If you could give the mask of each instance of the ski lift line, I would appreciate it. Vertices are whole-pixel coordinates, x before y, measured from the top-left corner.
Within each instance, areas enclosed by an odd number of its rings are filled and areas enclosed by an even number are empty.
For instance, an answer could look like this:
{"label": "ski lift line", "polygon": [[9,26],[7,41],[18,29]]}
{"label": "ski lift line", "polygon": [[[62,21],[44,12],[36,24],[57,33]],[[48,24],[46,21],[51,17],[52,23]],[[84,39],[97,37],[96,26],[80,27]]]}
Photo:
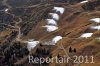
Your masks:
{"label": "ski lift line", "polygon": [[[66,50],[62,44],[62,42],[61,40],[61,44],[60,44],[63,50],[66,54],[67,57],[70,57],[66,51]],[[79,61],[77,64],[76,62],[77,66],[81,66],[80,65]],[[70,60],[73,60],[71,57]]]}
{"label": "ski lift line", "polygon": [[69,57],[68,52],[67,54],[66,50],[62,44],[62,40],[60,44],[60,45],[65,53],[67,57]]}
{"label": "ski lift line", "polygon": [[[58,48],[64,49],[63,50],[68,58],[69,57],[70,57],[66,51],[66,50],[62,44],[62,40],[59,47],[59,45],[58,44]],[[75,63],[78,65],[80,65],[80,63]],[[71,57],[70,60],[73,60]]]}
{"label": "ski lift line", "polygon": [[[64,27],[57,29],[59,30],[54,31],[53,33],[55,33],[65,28],[66,26],[67,25],[63,26]],[[78,38],[72,38],[68,37],[66,38],[75,39],[80,39]],[[47,37],[52,34],[52,33],[48,35],[45,37]],[[82,25],[84,26],[80,26],[83,27],[88,27],[86,26]],[[81,31],[82,29],[81,30],[78,26],[77,30],[79,28]],[[71,32],[75,31],[76,30],[72,30]],[[45,38],[44,36],[42,39]],[[65,38],[67,37],[62,37]]]}

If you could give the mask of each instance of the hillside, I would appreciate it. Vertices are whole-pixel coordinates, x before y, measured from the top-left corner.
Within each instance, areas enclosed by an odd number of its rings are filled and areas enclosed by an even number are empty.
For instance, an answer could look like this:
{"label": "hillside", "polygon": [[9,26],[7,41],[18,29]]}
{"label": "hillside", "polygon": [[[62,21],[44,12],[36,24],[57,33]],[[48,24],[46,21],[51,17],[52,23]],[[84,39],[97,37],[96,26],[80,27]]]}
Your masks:
{"label": "hillside", "polygon": [[[0,3],[3,5],[0,5],[0,56],[1,60],[0,62],[0,66],[100,66],[100,62],[99,64],[100,58],[100,12],[100,1],[98,0],[90,0],[86,1],[82,0],[42,0],[44,1],[38,0],[17,0],[19,1],[11,0],[1,0]],[[57,63],[55,58],[53,63],[46,63],[46,61],[45,60],[42,64],[38,63],[29,63],[29,56],[33,56],[35,58],[39,58],[39,59],[48,57],[52,59],[52,58],[56,57],[60,59],[65,58],[65,59],[69,57],[70,58],[69,62],[62,63]],[[75,63],[74,61],[80,61]]]}

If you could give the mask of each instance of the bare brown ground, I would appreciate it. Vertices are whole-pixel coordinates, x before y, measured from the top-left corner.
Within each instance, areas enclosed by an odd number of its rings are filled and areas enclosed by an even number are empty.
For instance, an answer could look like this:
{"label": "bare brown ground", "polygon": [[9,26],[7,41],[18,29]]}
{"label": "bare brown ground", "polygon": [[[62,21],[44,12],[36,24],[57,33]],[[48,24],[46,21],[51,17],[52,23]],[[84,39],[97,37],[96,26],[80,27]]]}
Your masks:
{"label": "bare brown ground", "polygon": [[[38,23],[38,24],[35,29],[34,27],[29,33],[27,37],[26,35],[26,39],[30,38],[34,38],[38,40],[45,41],[47,41],[51,39],[57,35],[60,35],[64,37],[62,40],[57,43],[57,47],[53,48],[52,54],[54,55],[52,56],[57,56],[59,54],[63,56],[64,54],[65,56],[65,52],[61,49],[58,48],[58,46],[60,46],[61,41],[62,43],[62,44],[66,50],[66,52],[67,52],[69,56],[78,55],[86,55],[90,56],[88,55],[93,55],[94,57],[95,64],[94,62],[94,64],[88,63],[90,64],[83,63],[79,65],[82,66],[98,66],[100,65],[99,60],[100,62],[100,51],[99,53],[100,49],[99,47],[100,42],[98,40],[92,39],[75,39],[73,38],[78,38],[81,34],[86,32],[90,32],[94,33],[93,36],[93,38],[98,37],[100,37],[100,31],[94,30],[90,30],[90,29],[88,30],[89,27],[93,25],[96,25],[96,23],[90,22],[89,19],[96,17],[100,17],[100,15],[98,15],[99,13],[94,11],[88,12],[83,12],[79,14],[78,15],[74,15],[74,13],[78,11],[79,10],[80,12],[83,10],[79,8],[76,8],[77,11],[73,11],[75,10],[75,7],[71,7],[73,8],[66,8],[66,11],[65,12],[61,17],[60,21],[58,22],[59,26],[59,29],[57,31],[49,33],[43,28],[40,26],[46,25],[45,19]],[[77,53],[75,54],[71,53],[73,54],[68,53],[68,49],[71,45],[73,48],[77,48]],[[66,66],[70,66],[67,64],[59,64],[59,66]],[[50,64],[50,66],[58,66],[56,63],[52,63],[54,64]]]}
{"label": "bare brown ground", "polygon": [[9,37],[9,34],[13,31],[9,30],[4,30],[6,31],[0,32],[0,42],[4,41],[7,37],[8,35]]}

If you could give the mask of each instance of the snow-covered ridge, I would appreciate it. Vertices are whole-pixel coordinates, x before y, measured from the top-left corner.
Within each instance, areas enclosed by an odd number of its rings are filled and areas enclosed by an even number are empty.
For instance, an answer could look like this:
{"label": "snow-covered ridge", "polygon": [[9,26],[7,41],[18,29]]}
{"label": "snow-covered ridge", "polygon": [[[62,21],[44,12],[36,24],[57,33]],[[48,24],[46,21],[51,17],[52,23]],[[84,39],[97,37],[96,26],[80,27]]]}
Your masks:
{"label": "snow-covered ridge", "polygon": [[89,20],[95,22],[97,23],[100,23],[100,18],[93,18]]}
{"label": "snow-covered ridge", "polygon": [[53,43],[57,43],[58,41],[62,39],[62,36],[57,36],[53,38],[52,41]]}
{"label": "snow-covered ridge", "polygon": [[47,24],[50,25],[57,25],[57,22],[55,20],[51,19],[45,19],[47,20]]}
{"label": "snow-covered ridge", "polygon": [[79,2],[82,3],[87,3],[89,1],[87,0],[85,1]]}
{"label": "snow-covered ridge", "polygon": [[57,26],[49,25],[44,25],[46,26],[42,26],[46,28],[48,32],[51,32],[57,30],[59,28]]}
{"label": "snow-covered ridge", "polygon": [[60,12],[60,14],[63,14],[65,10],[63,7],[55,7],[52,9],[57,11],[55,12]]}
{"label": "snow-covered ridge", "polygon": [[32,48],[33,49],[36,45],[37,46],[38,43],[39,45],[39,41],[38,41],[30,40],[32,41],[28,41],[27,47],[30,52]]}
{"label": "snow-covered ridge", "polygon": [[84,38],[88,38],[92,36],[94,34],[92,33],[84,33],[79,37]]}

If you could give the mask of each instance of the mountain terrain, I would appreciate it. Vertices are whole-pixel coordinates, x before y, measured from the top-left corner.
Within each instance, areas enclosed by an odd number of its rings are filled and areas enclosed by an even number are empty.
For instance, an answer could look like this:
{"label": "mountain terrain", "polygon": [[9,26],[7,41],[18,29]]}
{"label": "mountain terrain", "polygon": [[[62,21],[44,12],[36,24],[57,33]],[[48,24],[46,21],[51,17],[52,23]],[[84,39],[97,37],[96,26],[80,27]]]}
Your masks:
{"label": "mountain terrain", "polygon": [[[0,66],[100,66],[100,20],[100,0],[90,0],[86,1],[82,0],[0,0],[0,60]],[[30,55],[34,57],[43,58],[49,57],[52,58],[58,56],[56,57],[61,58],[65,56],[67,57],[71,57],[71,60],[67,63],[56,63],[55,61],[52,63],[47,63],[45,62],[41,64],[37,63],[29,63],[29,57]],[[82,62],[79,58],[76,60],[80,60],[82,63],[76,62],[78,63],[74,63],[72,62],[76,59],[72,57],[74,56],[81,57],[79,56],[85,57],[83,58],[89,57],[87,60],[91,62],[87,63],[84,62],[86,62],[86,59]],[[92,61],[91,59],[92,57]]]}

